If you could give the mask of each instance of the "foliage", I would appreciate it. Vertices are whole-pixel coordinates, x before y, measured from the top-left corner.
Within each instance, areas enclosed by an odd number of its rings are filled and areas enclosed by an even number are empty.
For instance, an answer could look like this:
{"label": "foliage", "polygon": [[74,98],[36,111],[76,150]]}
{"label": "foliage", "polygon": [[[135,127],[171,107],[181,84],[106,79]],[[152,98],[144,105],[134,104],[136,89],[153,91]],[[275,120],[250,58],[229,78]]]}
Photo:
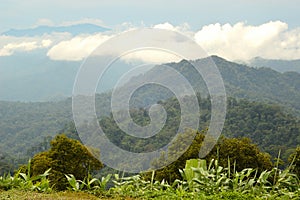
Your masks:
{"label": "foliage", "polygon": [[[199,158],[199,152],[200,148],[205,136],[203,132],[196,132],[196,135],[194,130],[188,129],[183,133],[179,134],[174,143],[170,145],[167,152],[163,154],[157,159],[152,162],[153,169],[161,168],[161,166],[165,166],[161,169],[157,170],[155,174],[155,179],[159,181],[165,180],[169,182],[169,183],[173,182],[177,179],[181,179],[181,175],[178,170],[184,167],[186,160],[193,158]],[[192,138],[192,142],[188,149],[182,149],[182,146],[185,146],[185,142],[190,140]],[[167,159],[176,160],[172,163],[166,166],[165,162],[167,163],[171,161]],[[178,159],[174,159],[173,155],[179,155],[182,154]],[[149,174],[145,176],[147,176],[149,180]],[[195,137],[193,138],[190,137]]]}
{"label": "foliage", "polygon": [[103,167],[102,163],[96,158],[92,154],[86,147],[82,145],[79,141],[67,138],[65,135],[57,135],[51,142],[51,147],[49,151],[43,152],[38,154],[33,158],[32,163],[32,174],[34,175],[38,174],[46,168],[51,168],[52,172],[49,178],[53,186],[57,189],[61,190],[65,189],[67,185],[67,181],[65,178],[65,174],[76,174],[77,177],[82,180],[87,177],[90,170],[94,170],[99,169]]}
{"label": "foliage", "polygon": [[300,146],[298,146],[293,154],[291,154],[289,159],[290,161],[291,166],[292,164],[292,171],[300,177]]}
{"label": "foliage", "polygon": [[107,184],[110,180],[112,175],[110,174],[109,174],[105,177],[100,178],[102,179],[92,178],[90,174],[82,181],[83,180],[76,180],[75,176],[72,174],[68,174],[70,175],[65,175],[67,179],[70,186],[66,188],[69,190],[74,191],[80,191],[85,190],[91,193],[96,193],[105,191],[107,188]]}
{"label": "foliage", "polygon": [[[58,133],[62,133],[61,130],[69,130],[69,125],[72,120],[72,105],[71,98],[62,101],[52,102],[12,102],[0,101],[0,135],[1,139],[0,148],[0,174],[11,172],[17,169],[21,165],[27,163],[28,159],[39,153],[50,149],[49,143]],[[102,94],[101,96],[97,95],[97,101],[100,102],[99,106],[107,107],[108,103],[107,94]],[[78,135],[68,134],[67,135],[68,137],[78,139]],[[105,106],[101,105],[104,101]],[[109,114],[106,110],[105,115]],[[101,111],[101,108],[97,109]]]}
{"label": "foliage", "polygon": [[[180,170],[183,180],[177,180],[171,185],[164,180],[160,181],[153,180],[156,172],[152,171],[151,180],[145,180],[142,176],[137,175],[126,177],[121,177],[116,173],[114,177],[114,187],[110,188],[104,195],[111,198],[119,197],[123,198],[128,197],[147,199],[232,199],[297,199],[300,193],[300,184],[299,180],[295,174],[290,173],[290,167],[283,170],[276,168],[269,170],[265,170],[260,175],[256,169],[248,168],[244,169],[241,171],[231,171],[230,160],[228,160],[229,167],[226,168],[219,166],[218,161],[213,159],[207,164],[206,160],[194,159],[187,161],[184,169]],[[272,178],[273,182],[269,182],[270,178]]]}
{"label": "foliage", "polygon": [[[280,149],[282,152],[282,159],[286,164],[290,153],[300,142],[300,126],[299,119],[282,111],[282,108],[276,105],[253,102],[246,100],[239,100],[232,98],[228,98],[227,113],[225,124],[222,134],[226,137],[235,138],[239,138],[246,137],[251,139],[254,143],[258,145],[259,149],[269,153],[274,159]],[[169,143],[171,138],[175,137],[180,121],[180,107],[178,102],[174,97],[163,102],[157,102],[165,108],[168,117],[165,125],[161,131],[153,137],[145,139],[141,138],[136,138],[124,133],[117,125],[112,117],[103,118],[100,122],[102,128],[108,138],[119,147],[132,152],[148,152],[161,147]],[[208,127],[210,120],[210,99],[198,97],[201,112],[199,126],[199,130],[203,130]],[[131,111],[131,116],[138,124],[143,125],[148,122],[147,109],[135,109]],[[189,101],[188,97],[183,100],[188,103]],[[191,116],[196,118],[198,116]],[[259,157],[262,158],[264,154]]]}
{"label": "foliage", "polygon": [[209,159],[213,158],[218,160],[220,165],[224,167],[228,167],[228,158],[231,163],[235,163],[235,170],[240,171],[246,168],[251,168],[258,169],[258,173],[266,169],[271,169],[273,165],[271,161],[270,155],[261,151],[260,150],[257,145],[253,144],[249,138],[228,138],[222,137],[209,156]]}
{"label": "foliage", "polygon": [[[290,172],[290,167],[283,170],[276,168],[264,171],[259,175],[255,169],[250,168],[246,168],[241,171],[232,171],[230,165],[230,160],[228,160],[229,166],[230,167],[224,168],[219,165],[217,160],[212,160],[208,166],[206,164],[206,160],[196,160],[188,160],[184,169],[180,171],[183,177],[183,181],[177,181],[179,186],[185,191],[204,192],[207,194],[213,194],[225,191],[234,191],[246,194],[253,194],[256,196],[267,198],[273,198],[278,197],[283,198],[297,198],[300,191],[300,183],[298,177]],[[272,184],[269,179],[273,177],[275,178]]]}
{"label": "foliage", "polygon": [[[135,175],[126,177],[115,174],[113,177],[114,186],[108,189],[105,186],[110,179],[111,175],[99,179],[89,176],[83,180],[77,180],[74,175],[70,174],[65,176],[68,181],[68,190],[76,192],[76,196],[85,196],[82,192],[92,193],[102,198],[115,199],[125,199],[129,198],[146,199],[298,199],[300,192],[300,182],[298,177],[290,171],[290,167],[283,170],[276,168],[270,170],[266,170],[259,174],[256,169],[248,168],[238,171],[232,171],[230,161],[228,158],[228,167],[225,168],[219,165],[218,161],[213,159],[207,164],[207,160],[196,159],[192,159],[187,161],[184,168],[179,170],[182,176],[182,180],[177,180],[170,184],[164,180],[160,181],[155,180],[154,177],[156,172],[152,171],[151,180],[146,180],[140,175]],[[49,170],[42,175],[34,177],[29,174],[22,174],[18,171],[13,177],[9,176],[4,177],[0,177],[0,190],[11,190],[15,193],[20,193],[19,190],[26,190],[32,191],[47,192],[51,191],[50,185],[44,185],[43,190],[40,183],[42,179],[50,181],[48,179]],[[28,165],[28,170],[30,170],[30,161]],[[72,197],[71,193],[67,193]],[[91,195],[90,198],[95,198]],[[5,184],[7,188],[3,187]]]}
{"label": "foliage", "polygon": [[[213,149],[205,158],[208,162],[213,159],[218,160],[220,166],[224,167],[228,167],[228,159],[231,163],[235,163],[235,170],[241,170],[247,168],[251,168],[258,169],[259,173],[267,169],[271,169],[272,167],[271,157],[267,154],[260,151],[257,145],[253,144],[250,139],[244,138],[236,139],[238,138],[227,138],[223,137]],[[205,136],[205,131],[201,132],[197,132],[196,135],[194,130],[189,130],[179,135],[174,144],[170,145],[167,152],[167,155],[164,154],[158,159],[153,162],[153,168],[159,168],[160,165],[164,166],[163,165],[168,162],[168,159],[173,159],[172,155],[177,155],[181,153],[177,151],[182,151],[182,155],[171,164],[161,169],[157,170],[155,178],[160,181],[164,179],[171,183],[177,179],[181,179],[181,175],[178,170],[179,169],[184,168],[184,165],[187,160],[199,157],[199,153],[203,140]],[[181,147],[188,137],[195,136],[190,146],[186,149],[182,149]],[[145,176],[149,178],[149,174]]]}
{"label": "foliage", "polygon": [[[283,156],[300,142],[299,131],[299,121],[294,117],[284,114],[286,109],[299,116],[300,110],[299,105],[300,97],[299,88],[300,82],[299,73],[279,73],[270,69],[264,68],[257,69],[231,62],[215,56],[211,56],[213,60],[219,68],[225,84],[227,96],[233,97],[237,99],[246,99],[249,101],[243,102],[238,102],[231,101],[228,108],[228,118],[224,132],[226,136],[235,137],[244,136],[250,138],[263,149],[275,156],[279,149],[282,149]],[[4,162],[9,165],[4,166],[0,156],[0,165],[4,172],[8,172],[11,168],[15,167],[20,163],[24,164],[31,157],[37,153],[47,150],[47,141],[63,128],[68,123],[72,120],[71,100],[70,98],[63,101],[53,102],[39,102],[29,103],[0,101],[0,135],[2,142],[0,145],[0,152],[7,154],[6,158],[10,157],[9,162]],[[166,100],[171,97],[171,93],[159,88],[154,89],[149,89],[133,95],[134,97],[130,104],[136,108],[146,108],[151,104]],[[178,63],[167,64],[177,70],[189,80],[196,89],[203,96],[208,95],[207,91],[203,91],[206,87],[201,77],[197,75],[189,63],[184,60]],[[101,119],[110,115],[110,104],[111,92],[96,95],[96,106],[97,116]],[[205,129],[205,122],[209,121],[210,117],[207,111],[211,111],[208,106],[204,106],[203,114],[201,119],[203,123],[199,130]],[[118,139],[117,143],[126,145],[130,139],[126,137],[123,142]],[[151,151],[154,147],[150,144],[144,146],[145,151]],[[195,61],[199,64],[207,64],[207,59],[202,59]],[[270,102],[278,104],[281,107],[267,106]],[[252,103],[251,101],[265,102],[263,103]],[[158,71],[161,66],[156,66]],[[173,111],[176,113],[176,106]],[[109,131],[111,135],[114,131]]]}
{"label": "foliage", "polygon": [[9,155],[5,153],[2,153],[1,151],[0,156],[0,174],[3,174],[13,171],[14,167],[13,169],[12,157]]}
{"label": "foliage", "polygon": [[[57,132],[65,133],[68,137],[79,139],[73,123],[63,126],[71,121],[71,109],[70,102],[65,102],[39,103],[10,103],[0,102],[0,123],[1,127],[0,134],[3,142],[0,145],[0,169],[2,173],[10,171],[21,163],[25,163],[31,157],[37,153],[50,149],[49,142]],[[228,98],[227,115],[223,131],[223,135],[230,137],[248,137],[263,150],[270,153],[274,158],[280,148],[282,151],[282,159],[286,162],[289,154],[300,142],[300,137],[299,135],[300,127],[298,118],[285,112],[282,107],[273,104],[253,102],[246,100]],[[174,137],[179,125],[180,119],[180,107],[178,101],[174,98],[157,102],[165,108],[168,117],[165,126],[160,132],[153,137],[147,139],[131,137],[118,128],[112,117],[108,115],[109,110],[102,110],[107,108],[106,98],[97,96],[97,114],[99,114],[99,109],[103,111],[101,116],[100,123],[103,130],[111,141],[123,149],[135,152],[149,152],[168,144],[170,138]],[[201,110],[199,130],[203,130],[208,126],[210,119],[210,99],[199,97],[199,103]],[[149,120],[148,112],[147,108],[132,108],[130,111],[134,121],[141,125],[147,124]],[[189,102],[188,97],[184,101]],[[100,109],[100,106],[105,107]]]}
{"label": "foliage", "polygon": [[11,176],[10,174],[0,177],[0,191],[1,189],[5,190],[9,190],[15,188],[26,190],[44,192],[50,192],[52,191],[52,187],[50,186],[50,182],[48,178],[48,177],[50,173],[51,169],[46,170],[44,173],[35,176],[31,176],[30,170],[31,168],[31,161],[29,160],[27,167],[27,174],[25,173],[20,172],[20,171],[16,172],[14,176]]}
{"label": "foliage", "polygon": [[223,131],[223,135],[230,137],[248,137],[263,150],[269,153],[275,158],[280,148],[282,152],[282,159],[287,163],[289,152],[300,143],[300,126],[299,119],[282,111],[282,107],[272,104],[266,104],[248,101],[249,100],[237,100],[229,97],[225,124]]}

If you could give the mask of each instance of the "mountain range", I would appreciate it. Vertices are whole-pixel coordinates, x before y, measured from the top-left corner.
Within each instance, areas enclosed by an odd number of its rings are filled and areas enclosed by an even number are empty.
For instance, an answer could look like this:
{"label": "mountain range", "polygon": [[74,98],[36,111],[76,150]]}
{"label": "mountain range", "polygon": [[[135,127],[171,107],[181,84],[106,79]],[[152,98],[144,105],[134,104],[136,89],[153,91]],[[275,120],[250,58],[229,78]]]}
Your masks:
{"label": "mountain range", "polygon": [[[227,96],[239,99],[247,99],[252,101],[276,104],[282,107],[282,111],[297,117],[300,117],[300,74],[296,72],[289,72],[281,73],[269,68],[255,68],[231,62],[216,56],[210,57],[217,65],[224,80]],[[9,150],[12,144],[14,147],[13,153],[30,147],[30,144],[34,146],[46,136],[53,136],[68,123],[72,121],[72,113],[71,98],[55,102],[39,102],[16,102],[0,101],[0,119],[1,125],[0,136],[5,142],[1,144],[0,149],[5,149]],[[164,89],[160,88],[151,87],[134,94],[130,104],[136,107],[147,108],[148,106],[161,100],[166,100],[173,96]],[[65,68],[67,64],[71,66],[62,70],[59,77],[53,75],[61,69],[53,63],[47,67],[52,70],[52,76],[47,79],[49,87],[54,91],[55,87],[59,88],[62,86],[71,90],[72,86],[72,79],[75,74],[77,69],[72,67],[72,63],[64,63]],[[166,64],[177,70],[191,82],[202,97],[206,97],[205,86],[199,74],[194,73],[189,62],[183,60],[180,62]],[[110,115],[110,103],[111,93],[108,92],[97,95],[96,102],[96,109],[98,116],[104,117]],[[25,93],[37,93],[49,90],[45,85],[38,90],[34,91],[42,83],[34,82],[23,82],[19,82],[20,86],[19,90]],[[20,79],[32,70],[24,70],[24,72],[20,71],[20,75],[15,80]],[[132,77],[127,84],[131,84],[136,80],[138,81],[141,77]],[[192,62],[205,63],[207,58],[194,61]],[[149,71],[161,70],[160,64]],[[44,71],[39,67],[40,73],[39,78],[42,79]],[[2,93],[4,88],[9,87],[9,84],[2,87]],[[67,69],[73,73],[68,74],[65,69]],[[31,68],[34,65],[26,65]],[[148,72],[141,76],[147,76]],[[50,73],[44,73],[45,77]],[[41,64],[45,64],[42,59]],[[13,78],[13,69],[11,75]],[[123,87],[127,88],[125,83]],[[59,82],[63,80],[65,83]],[[200,86],[197,88],[198,82]],[[34,75],[30,74],[27,77]]]}
{"label": "mountain range", "polygon": [[[0,100],[7,101],[23,101],[28,102],[60,100],[71,96],[74,82],[78,71],[82,63],[81,61],[55,61],[46,56],[46,50],[38,50],[28,53],[20,52],[10,56],[4,57],[0,57]],[[219,69],[227,86],[227,93],[232,96],[235,96],[239,98],[250,97],[255,100],[260,99],[269,100],[290,105],[296,104],[297,109],[300,109],[297,105],[299,101],[299,73],[296,66],[287,70],[285,63],[297,63],[297,61],[281,61],[284,66],[271,69],[275,67],[255,67],[249,68],[248,65],[231,62],[216,56],[211,56]],[[101,88],[98,88],[97,92],[100,93],[111,89],[118,79],[123,69],[130,69],[132,66],[126,62],[121,61],[114,64],[113,68],[107,76]],[[288,96],[297,97],[295,102],[291,103]],[[187,74],[188,78],[193,78],[192,74]]]}
{"label": "mountain range", "polygon": [[289,60],[271,59],[265,59],[260,57],[256,57],[252,59],[251,59],[248,64],[251,66],[256,67],[264,67],[271,68],[277,71],[282,72],[290,72],[294,71],[300,73],[300,59],[294,60]]}
{"label": "mountain range", "polygon": [[100,32],[102,32],[110,30],[111,29],[107,28],[93,24],[85,23],[81,24],[77,24],[65,26],[45,26],[47,25],[42,26],[38,26],[33,28],[25,29],[11,29],[0,34],[1,35],[11,36],[20,37],[28,37],[41,36],[45,34],[58,33],[62,33],[67,32],[73,34],[71,35],[88,34],[92,34]]}

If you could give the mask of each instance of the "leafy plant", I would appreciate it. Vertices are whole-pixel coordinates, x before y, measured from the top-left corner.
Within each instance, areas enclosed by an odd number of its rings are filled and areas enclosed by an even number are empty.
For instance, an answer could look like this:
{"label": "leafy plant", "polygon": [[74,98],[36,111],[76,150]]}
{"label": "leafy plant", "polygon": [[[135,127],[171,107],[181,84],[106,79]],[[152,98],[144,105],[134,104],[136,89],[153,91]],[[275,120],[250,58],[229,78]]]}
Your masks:
{"label": "leafy plant", "polygon": [[[239,192],[242,194],[251,194],[267,198],[293,198],[299,195],[300,188],[299,184],[300,184],[298,177],[294,174],[290,172],[290,167],[284,170],[281,170],[275,167],[271,170],[266,170],[259,174],[257,169],[247,168],[239,172],[235,170],[235,163],[231,172],[230,159],[228,159],[228,168],[219,167],[217,160],[212,160],[207,167],[206,160],[192,159],[187,161],[184,169],[179,171],[184,179],[175,181],[179,190],[183,193],[186,191],[193,193],[194,192],[203,192],[207,195],[211,195],[226,192]],[[269,181],[273,178],[274,182]]]}
{"label": "leafy plant", "polygon": [[81,191],[83,189],[84,185],[82,182],[83,181],[77,180],[76,180],[75,176],[71,174],[67,175],[65,175],[67,179],[67,180],[71,187],[67,187],[67,189],[72,190],[78,192],[76,191]]}
{"label": "leafy plant", "polygon": [[20,180],[19,175],[17,172],[14,176],[10,176],[12,175],[8,173],[9,174],[0,177],[0,189],[3,190],[9,190],[13,188],[16,188],[20,185],[21,179]]}
{"label": "leafy plant", "polygon": [[108,183],[112,175],[110,174],[106,175],[108,176],[102,177],[101,179],[93,178],[89,173],[88,177],[83,180],[76,180],[75,176],[71,174],[67,175],[65,175],[69,184],[69,187],[66,188],[69,190],[78,192],[79,191],[87,191],[94,194],[105,191]]}
{"label": "leafy plant", "polygon": [[44,173],[36,176],[31,176],[30,170],[31,168],[31,161],[30,159],[27,165],[27,173],[21,173],[20,170],[14,174],[14,177],[9,174],[5,175],[7,176],[0,177],[0,189],[8,190],[9,189],[18,188],[22,190],[26,190],[44,192],[50,192],[52,191],[52,187],[50,186],[50,182],[47,177],[49,176],[51,169],[46,170]]}

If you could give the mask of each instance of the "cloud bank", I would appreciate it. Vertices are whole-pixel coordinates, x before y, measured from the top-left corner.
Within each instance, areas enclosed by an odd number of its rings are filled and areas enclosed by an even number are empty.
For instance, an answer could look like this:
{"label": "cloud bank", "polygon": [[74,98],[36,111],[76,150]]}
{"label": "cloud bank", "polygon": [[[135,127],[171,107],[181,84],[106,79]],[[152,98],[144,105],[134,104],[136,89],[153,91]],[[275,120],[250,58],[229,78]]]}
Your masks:
{"label": "cloud bank", "polygon": [[48,57],[53,60],[63,60],[74,61],[78,61],[82,60],[91,54],[93,50],[97,47],[102,43],[110,38],[111,36],[100,34],[94,34],[96,35],[84,36],[77,36],[69,40],[62,41],[50,48],[47,54]]}
{"label": "cloud bank", "polygon": [[294,59],[300,58],[300,29],[288,30],[288,24],[280,21],[272,21],[267,23],[256,26],[248,25],[242,22],[233,25],[227,24],[222,25],[218,23],[205,26],[200,30],[196,32],[194,37],[198,44],[202,46],[209,54],[216,54],[231,60],[248,60],[256,56],[267,58]]}
{"label": "cloud bank", "polygon": [[[38,49],[49,48],[47,47],[51,46],[52,42],[50,39],[31,39],[25,38],[21,40],[19,38],[18,40],[20,41],[10,42],[4,45],[2,46],[4,47],[0,48],[0,56],[10,56],[14,54],[16,52],[27,52],[32,51]],[[1,39],[6,40],[14,40],[10,38],[5,36],[4,37],[0,37],[0,41]]]}
{"label": "cloud bank", "polygon": [[[153,28],[164,29],[180,32],[195,40],[209,55],[217,55],[230,60],[241,60],[246,61],[254,57],[258,56],[271,59],[300,59],[300,28],[289,29],[287,23],[280,21],[272,21],[258,25],[249,25],[243,22],[232,24],[221,24],[217,23],[204,26],[193,32],[187,24],[175,26],[167,22],[154,25]],[[96,47],[115,35],[125,30],[116,30],[108,33],[101,33],[90,35],[81,35],[73,37],[69,34],[55,35],[56,34],[40,37],[42,38],[14,38],[7,36],[0,36],[0,56],[9,56],[14,54],[14,52],[20,51],[27,52],[43,48],[48,49],[47,55],[50,59],[57,60],[80,61],[87,57]],[[140,59],[149,62],[151,59],[157,61],[170,61],[174,59],[174,56],[161,55],[157,53],[148,51],[128,56],[126,59]],[[83,22],[91,22],[101,24],[101,20],[88,19],[84,19]],[[52,23],[46,19],[41,19],[40,24]],[[184,41],[172,41],[170,37],[170,41],[179,44]]]}

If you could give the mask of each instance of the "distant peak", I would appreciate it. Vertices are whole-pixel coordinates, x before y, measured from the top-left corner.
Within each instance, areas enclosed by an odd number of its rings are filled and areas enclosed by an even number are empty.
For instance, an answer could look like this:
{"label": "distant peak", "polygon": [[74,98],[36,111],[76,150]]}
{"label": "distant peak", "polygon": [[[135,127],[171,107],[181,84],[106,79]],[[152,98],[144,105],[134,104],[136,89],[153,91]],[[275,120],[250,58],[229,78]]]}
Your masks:
{"label": "distant peak", "polygon": [[212,55],[209,57],[215,61],[217,60],[222,61],[229,61],[219,56],[215,55]]}

